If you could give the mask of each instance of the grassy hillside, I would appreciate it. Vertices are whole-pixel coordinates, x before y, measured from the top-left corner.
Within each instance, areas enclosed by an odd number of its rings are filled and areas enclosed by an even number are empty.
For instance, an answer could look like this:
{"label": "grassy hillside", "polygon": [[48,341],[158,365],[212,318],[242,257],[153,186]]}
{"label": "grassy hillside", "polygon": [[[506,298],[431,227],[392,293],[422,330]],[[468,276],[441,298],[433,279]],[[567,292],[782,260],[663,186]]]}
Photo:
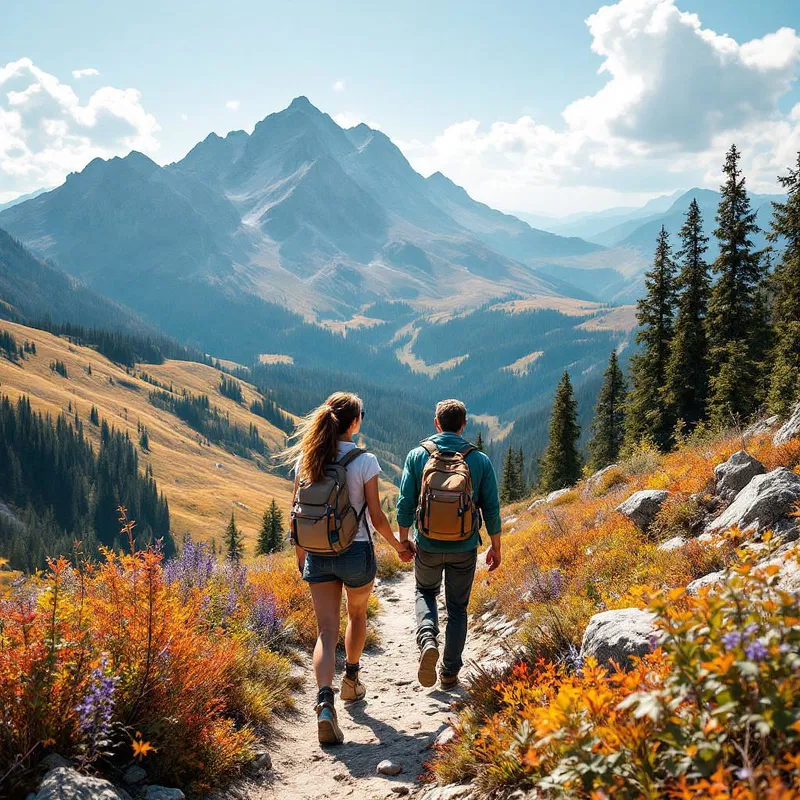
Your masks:
{"label": "grassy hillside", "polygon": [[[184,388],[193,395],[206,394],[213,405],[246,431],[253,424],[271,452],[281,448],[285,435],[266,420],[249,412],[249,403],[258,396],[254,387],[241,381],[244,403],[239,404],[219,393],[220,371],[194,362],[167,361],[161,365],[145,365],[129,374],[90,348],[81,347],[45,332],[0,320],[0,332],[8,331],[21,343],[26,340],[35,343],[37,353],[16,364],[0,357],[0,383],[3,393],[15,398],[23,394],[30,396],[34,409],[56,414],[70,410],[82,420],[86,435],[98,444],[100,429],[89,421],[92,406],[96,406],[101,420],[129,433],[132,441],[139,443],[138,424],[147,427],[150,449],[138,449],[142,466],[152,465],[154,476],[169,500],[173,535],[178,543],[186,532],[196,539],[217,539],[218,545],[232,510],[249,546],[253,545],[263,511],[273,496],[285,508],[289,501],[291,485],[288,480],[266,471],[266,464],[238,457],[217,446],[203,443],[199,434],[171,413],[155,408],[149,401],[149,393],[156,388],[144,378],[148,376],[179,394]],[[66,366],[67,378],[53,372],[50,365],[58,360]]]}

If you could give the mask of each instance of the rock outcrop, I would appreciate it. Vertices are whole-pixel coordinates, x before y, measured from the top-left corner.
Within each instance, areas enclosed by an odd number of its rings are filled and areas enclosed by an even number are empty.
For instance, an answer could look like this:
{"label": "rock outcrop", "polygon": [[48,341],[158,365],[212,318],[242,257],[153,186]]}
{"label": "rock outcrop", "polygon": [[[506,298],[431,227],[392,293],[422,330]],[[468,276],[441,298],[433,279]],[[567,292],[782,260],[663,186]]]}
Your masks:
{"label": "rock outcrop", "polygon": [[789,418],[777,431],[773,438],[773,443],[776,445],[784,444],[793,438],[800,437],[800,405],[799,403]]}
{"label": "rock outcrop", "polygon": [[672,551],[680,549],[685,545],[687,540],[683,536],[677,535],[661,543],[657,549],[661,551]]}
{"label": "rock outcrop", "polygon": [[731,505],[721,514],[709,523],[705,529],[706,533],[722,532],[731,527],[737,527],[742,530],[753,530],[761,532],[771,527],[789,514],[794,506],[800,499],[800,476],[782,467],[765,474],[757,475],[740,491]]}
{"label": "rock outcrop", "polygon": [[714,470],[716,482],[716,494],[730,501],[757,475],[764,474],[766,471],[762,463],[745,451],[741,450],[732,455],[727,461],[716,466]]}
{"label": "rock outcrop", "polygon": [[586,481],[584,487],[584,494],[591,495],[596,493],[605,478],[607,474],[615,470],[619,470],[619,465],[615,464],[612,464],[592,474]]}
{"label": "rock outcrop", "polygon": [[616,510],[631,519],[641,530],[645,531],[649,528],[665,500],[669,497],[670,492],[663,490],[642,490],[635,493],[617,507]]}
{"label": "rock outcrop", "polygon": [[607,664],[613,661],[622,667],[628,666],[630,656],[641,657],[652,650],[654,641],[657,637],[658,633],[654,623],[655,617],[653,613],[636,608],[625,608],[602,612],[594,615],[590,620],[583,637],[580,655],[582,659],[592,656],[601,664]]}
{"label": "rock outcrop", "polygon": [[70,767],[61,766],[51,770],[47,773],[35,796],[35,800],[131,800],[128,794],[116,787],[108,781],[96,777],[85,775]]}

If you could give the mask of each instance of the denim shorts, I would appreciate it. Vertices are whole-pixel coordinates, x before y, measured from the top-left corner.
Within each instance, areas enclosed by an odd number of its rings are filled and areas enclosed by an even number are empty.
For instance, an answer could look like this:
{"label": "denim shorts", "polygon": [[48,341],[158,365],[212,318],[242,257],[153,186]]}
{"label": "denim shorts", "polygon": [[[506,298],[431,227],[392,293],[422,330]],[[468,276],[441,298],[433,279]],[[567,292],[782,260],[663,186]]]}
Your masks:
{"label": "denim shorts", "polygon": [[377,566],[374,549],[372,542],[362,541],[356,541],[344,553],[334,556],[328,556],[306,553],[302,578],[309,583],[322,583],[340,580],[345,586],[352,588],[359,588],[372,582],[376,577]]}

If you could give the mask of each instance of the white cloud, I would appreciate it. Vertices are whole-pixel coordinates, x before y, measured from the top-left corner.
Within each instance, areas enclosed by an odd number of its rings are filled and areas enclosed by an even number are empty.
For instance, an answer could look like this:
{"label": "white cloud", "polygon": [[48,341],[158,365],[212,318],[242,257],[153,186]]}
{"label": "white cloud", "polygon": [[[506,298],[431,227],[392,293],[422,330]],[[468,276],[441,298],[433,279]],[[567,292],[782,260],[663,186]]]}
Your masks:
{"label": "white cloud", "polygon": [[180,119],[185,122],[186,120],[187,122],[189,118],[187,113],[181,113],[180,115]]}
{"label": "white cloud", "polygon": [[87,68],[83,69],[78,69],[72,70],[72,75],[74,79],[80,79],[84,77],[99,76],[100,72],[94,68]]}
{"label": "white cloud", "polygon": [[537,124],[531,116],[483,125],[477,120],[462,121],[448,127],[430,143],[410,142],[401,145],[413,164],[426,174],[438,168],[482,199],[509,208],[552,210],[553,201],[572,211],[574,198],[594,186],[597,200],[611,192],[657,192],[695,183],[715,184],[725,149],[735,139],[745,154],[745,167],[751,187],[775,188],[775,175],[794,160],[790,152],[800,140],[800,110],[782,114],[778,102],[794,84],[800,59],[800,37],[789,27],[742,44],[704,27],[696,15],[679,10],[674,0],[622,0],[603,7],[587,19],[593,51],[604,58],[598,72],[609,77],[598,93],[569,102],[562,114],[564,124],[557,127]]}
{"label": "white cloud", "polygon": [[155,135],[160,129],[154,117],[143,109],[140,93],[134,89],[123,90],[107,86],[96,90],[83,105],[72,87],[34,65],[30,59],[23,58],[0,67],[0,202],[41,187],[49,187],[61,183],[69,172],[79,170],[95,157],[107,158],[125,154],[134,149],[152,153],[160,147]]}
{"label": "white cloud", "polygon": [[341,127],[346,129],[354,127],[362,123],[367,124],[370,128],[377,129],[381,129],[381,124],[373,120],[366,119],[360,114],[349,111],[341,111],[333,115],[334,121]]}
{"label": "white cloud", "polygon": [[240,100],[228,100],[225,104],[225,108],[230,111],[237,111],[240,106]]}
{"label": "white cloud", "polygon": [[343,92],[345,89],[345,82],[342,80],[337,80],[332,84],[332,89],[336,92]]}

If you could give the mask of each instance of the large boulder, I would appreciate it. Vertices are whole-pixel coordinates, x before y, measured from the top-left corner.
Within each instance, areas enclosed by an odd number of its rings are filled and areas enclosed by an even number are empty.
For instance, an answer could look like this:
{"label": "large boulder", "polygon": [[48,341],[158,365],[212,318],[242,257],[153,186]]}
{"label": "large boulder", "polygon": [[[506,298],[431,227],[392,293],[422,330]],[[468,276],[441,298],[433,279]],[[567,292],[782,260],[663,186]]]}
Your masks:
{"label": "large boulder", "polygon": [[777,414],[769,417],[758,420],[743,431],[742,437],[748,438],[760,435],[769,431],[777,425],[779,421]]}
{"label": "large boulder", "polygon": [[757,475],[740,491],[731,505],[721,514],[709,523],[705,529],[706,533],[722,532],[731,527],[737,527],[742,530],[754,530],[761,532],[773,526],[788,515],[794,506],[800,499],[800,476],[782,467],[765,474]]}
{"label": "large boulder", "polygon": [[727,500],[732,500],[750,481],[754,476],[766,473],[763,464],[744,450],[740,450],[732,455],[727,461],[716,466],[714,470],[716,482],[716,494]]}
{"label": "large boulder", "polygon": [[642,490],[635,493],[617,507],[616,510],[631,519],[641,530],[645,531],[649,528],[665,500],[669,497],[670,492],[663,490]]}
{"label": "large boulder", "polygon": [[701,589],[713,586],[725,580],[726,573],[723,571],[715,571],[692,581],[686,587],[686,592],[691,595],[695,595],[699,593]]}
{"label": "large boulder", "polygon": [[627,667],[631,656],[642,656],[651,651],[658,634],[654,623],[655,617],[653,613],[636,608],[626,608],[602,612],[594,615],[590,620],[583,637],[580,655],[582,659],[592,656],[601,664],[607,664],[612,661],[622,667]]}
{"label": "large boulder", "polygon": [[106,780],[82,774],[70,767],[61,766],[48,772],[35,796],[35,800],[130,800],[129,795]]}
{"label": "large boulder", "polygon": [[776,445],[784,444],[793,438],[800,437],[800,404],[798,404],[789,418],[777,431],[773,438],[773,443]]}
{"label": "large boulder", "polygon": [[606,477],[609,473],[620,470],[619,465],[617,464],[612,464],[599,470],[591,475],[586,481],[584,487],[584,493],[588,495],[592,495],[598,492]]}
{"label": "large boulder", "polygon": [[677,535],[661,543],[657,549],[660,551],[669,552],[678,550],[685,546],[687,541],[683,536]]}

